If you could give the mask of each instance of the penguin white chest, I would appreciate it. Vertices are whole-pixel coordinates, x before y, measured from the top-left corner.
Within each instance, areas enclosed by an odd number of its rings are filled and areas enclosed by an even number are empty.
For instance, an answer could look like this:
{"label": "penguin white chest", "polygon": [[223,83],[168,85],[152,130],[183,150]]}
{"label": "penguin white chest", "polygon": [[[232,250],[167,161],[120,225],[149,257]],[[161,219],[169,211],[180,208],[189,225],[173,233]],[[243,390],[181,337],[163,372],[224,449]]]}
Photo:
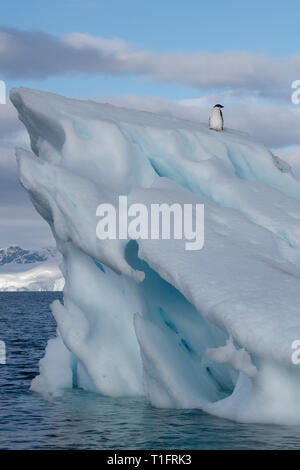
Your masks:
{"label": "penguin white chest", "polygon": [[214,130],[219,131],[223,129],[223,119],[222,114],[220,109],[213,109],[212,113],[210,117],[209,123],[209,127]]}

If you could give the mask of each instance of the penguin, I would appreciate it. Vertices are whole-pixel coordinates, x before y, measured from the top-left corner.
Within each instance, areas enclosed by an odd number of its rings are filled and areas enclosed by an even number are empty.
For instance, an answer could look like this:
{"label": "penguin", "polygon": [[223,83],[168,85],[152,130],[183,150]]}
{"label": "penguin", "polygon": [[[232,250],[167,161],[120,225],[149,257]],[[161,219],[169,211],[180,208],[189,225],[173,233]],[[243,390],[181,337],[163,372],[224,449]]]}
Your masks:
{"label": "penguin", "polygon": [[223,126],[224,122],[222,113],[221,108],[225,107],[220,104],[216,104],[213,108],[211,115],[209,119],[209,128],[214,130],[217,131],[223,130]]}

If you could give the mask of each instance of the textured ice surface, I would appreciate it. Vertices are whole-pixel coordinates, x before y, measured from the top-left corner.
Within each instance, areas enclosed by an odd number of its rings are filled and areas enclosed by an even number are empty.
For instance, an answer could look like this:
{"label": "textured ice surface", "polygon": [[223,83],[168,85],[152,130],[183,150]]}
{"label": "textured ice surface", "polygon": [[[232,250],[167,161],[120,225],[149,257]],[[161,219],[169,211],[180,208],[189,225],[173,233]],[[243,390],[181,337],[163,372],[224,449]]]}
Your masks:
{"label": "textured ice surface", "polygon": [[[293,340],[300,339],[300,203],[300,185],[288,168],[261,144],[246,134],[227,129],[218,133],[196,123],[87,101],[72,100],[55,95],[21,88],[12,91],[11,98],[30,135],[33,153],[18,148],[17,157],[21,182],[28,191],[37,210],[49,223],[64,261],[62,267],[66,281],[63,306],[58,301],[51,306],[58,325],[58,338],[50,341],[40,368],[40,375],[32,382],[32,389],[42,393],[57,393],[64,387],[80,387],[112,396],[137,395],[145,394],[153,405],[161,407],[198,407],[216,415],[241,421],[279,423],[300,423],[300,368],[291,362]],[[103,202],[117,203],[119,195],[128,195],[129,203],[200,203],[205,205],[205,246],[200,252],[184,250],[185,240],[97,240],[96,235],[96,207]]]}

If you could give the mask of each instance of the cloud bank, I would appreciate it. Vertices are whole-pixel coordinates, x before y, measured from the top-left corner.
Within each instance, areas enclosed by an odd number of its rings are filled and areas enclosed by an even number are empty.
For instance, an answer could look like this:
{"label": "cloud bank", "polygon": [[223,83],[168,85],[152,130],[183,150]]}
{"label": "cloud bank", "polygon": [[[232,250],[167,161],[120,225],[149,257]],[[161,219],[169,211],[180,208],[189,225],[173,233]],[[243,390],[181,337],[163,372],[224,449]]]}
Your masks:
{"label": "cloud bank", "polygon": [[300,54],[287,57],[276,57],[242,51],[232,51],[220,53],[211,53],[204,51],[196,53],[162,53],[146,50],[117,38],[106,39],[81,33],[74,33],[62,36],[57,36],[39,31],[24,31],[12,28],[0,27],[0,76],[5,79],[45,79],[49,77],[76,74],[134,75],[164,83],[177,83],[202,90],[221,89],[234,89],[237,93],[242,91],[259,96],[266,96],[286,97],[291,94],[291,82],[299,78],[300,62]]}
{"label": "cloud bank", "polygon": [[[0,141],[0,219],[1,223],[0,238],[0,247],[4,247],[14,243],[26,247],[38,247],[46,245],[53,245],[53,238],[48,226],[45,222],[34,209],[26,191],[22,188],[18,180],[16,164],[14,154],[14,144],[8,142]],[[18,139],[23,146],[27,146],[27,141],[22,139],[24,134],[19,134]]]}

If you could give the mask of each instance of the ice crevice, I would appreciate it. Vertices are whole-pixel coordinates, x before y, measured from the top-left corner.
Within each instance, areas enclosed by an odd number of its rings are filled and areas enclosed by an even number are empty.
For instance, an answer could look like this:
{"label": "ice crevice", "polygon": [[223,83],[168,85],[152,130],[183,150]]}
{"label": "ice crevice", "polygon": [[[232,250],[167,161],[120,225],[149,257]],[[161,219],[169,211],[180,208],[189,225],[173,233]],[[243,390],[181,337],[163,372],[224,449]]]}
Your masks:
{"label": "ice crevice", "polygon": [[[40,361],[40,374],[32,381],[31,390],[53,396],[68,387],[76,387],[110,396],[145,396],[156,407],[199,408],[215,415],[244,422],[300,423],[300,368],[291,361],[293,340],[300,339],[300,250],[300,184],[291,171],[264,146],[248,135],[229,129],[217,133],[198,123],[93,102],[70,99],[49,93],[22,88],[12,90],[11,99],[30,135],[32,152],[18,148],[17,155],[20,181],[29,194],[36,209],[49,224],[63,258],[61,269],[66,281],[63,306],[58,300],[51,307],[57,323],[57,337],[48,342],[44,358]],[[98,240],[96,236],[96,208],[101,203],[117,204],[119,195],[127,195],[129,203],[205,204],[205,243],[202,251],[192,252],[184,250],[184,240]]]}

